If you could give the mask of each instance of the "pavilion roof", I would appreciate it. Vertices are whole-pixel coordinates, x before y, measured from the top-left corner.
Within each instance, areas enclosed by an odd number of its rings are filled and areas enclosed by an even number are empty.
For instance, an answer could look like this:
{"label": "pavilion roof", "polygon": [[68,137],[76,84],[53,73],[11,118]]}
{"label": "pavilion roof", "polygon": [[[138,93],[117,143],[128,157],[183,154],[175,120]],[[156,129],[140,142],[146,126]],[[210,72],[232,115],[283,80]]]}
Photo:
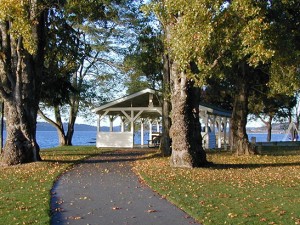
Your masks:
{"label": "pavilion roof", "polygon": [[200,112],[204,112],[208,114],[219,116],[221,116],[229,118],[231,117],[232,113],[231,111],[227,110],[224,109],[210,104],[204,103],[200,103],[199,106],[199,110]]}
{"label": "pavilion roof", "polygon": [[105,111],[107,115],[115,115],[119,114],[122,110],[126,111],[133,110],[143,110],[142,117],[151,117],[159,111],[161,113],[162,100],[161,99],[161,92],[148,88],[138,92],[125,96],[113,101],[100,106],[92,110],[94,112],[98,114],[103,114]]}

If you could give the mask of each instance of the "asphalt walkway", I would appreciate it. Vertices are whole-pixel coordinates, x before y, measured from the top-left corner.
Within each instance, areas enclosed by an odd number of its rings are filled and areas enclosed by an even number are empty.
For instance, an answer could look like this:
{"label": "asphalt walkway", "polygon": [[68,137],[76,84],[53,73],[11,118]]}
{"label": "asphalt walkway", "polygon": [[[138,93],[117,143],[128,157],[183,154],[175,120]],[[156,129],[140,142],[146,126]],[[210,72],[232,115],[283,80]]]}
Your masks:
{"label": "asphalt walkway", "polygon": [[147,150],[141,149],[139,150],[122,150],[102,154],[98,156],[91,158],[76,166],[72,169],[61,176],[52,189],[52,196],[51,205],[53,213],[51,223],[53,225],[69,224],[92,225],[108,225],[112,224],[121,225],[175,225],[198,224],[195,220],[151,190],[150,188],[140,182],[138,178],[131,170],[131,163],[137,159],[146,157]]}

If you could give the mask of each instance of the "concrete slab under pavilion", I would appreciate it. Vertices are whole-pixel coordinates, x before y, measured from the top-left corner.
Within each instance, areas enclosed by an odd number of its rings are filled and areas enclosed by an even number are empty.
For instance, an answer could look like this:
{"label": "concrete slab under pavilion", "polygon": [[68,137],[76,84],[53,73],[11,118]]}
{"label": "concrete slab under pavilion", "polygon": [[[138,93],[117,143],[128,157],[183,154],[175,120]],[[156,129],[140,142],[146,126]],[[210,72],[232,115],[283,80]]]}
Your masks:
{"label": "concrete slab under pavilion", "polygon": [[[160,127],[162,112],[161,92],[150,89],[146,89],[124,97],[96,108],[92,111],[98,115],[97,130],[96,147],[107,147],[130,148],[135,147],[134,136],[138,131],[141,135],[140,142],[141,147],[148,146],[148,140],[152,140],[153,137],[160,134]],[[104,130],[102,129],[105,124],[105,119],[109,124],[109,130]],[[145,124],[149,133],[145,140]]]}

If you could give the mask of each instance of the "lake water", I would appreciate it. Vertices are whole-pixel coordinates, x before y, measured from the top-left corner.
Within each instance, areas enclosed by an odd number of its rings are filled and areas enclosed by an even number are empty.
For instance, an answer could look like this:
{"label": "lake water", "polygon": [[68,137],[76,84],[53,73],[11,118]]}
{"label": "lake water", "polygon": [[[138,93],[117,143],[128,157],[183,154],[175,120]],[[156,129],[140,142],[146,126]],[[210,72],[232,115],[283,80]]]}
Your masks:
{"label": "lake water", "polygon": [[[256,137],[256,142],[266,142],[267,140],[267,133],[249,133],[248,136],[249,142],[251,139],[251,137]],[[272,134],[271,137],[271,141],[275,142],[276,141],[289,141],[286,136],[286,134]]]}
{"label": "lake water", "polygon": [[[41,148],[49,148],[58,146],[58,139],[57,132],[55,131],[37,131],[37,140],[40,147]],[[95,146],[96,138],[96,131],[75,131],[74,134],[72,143],[74,144],[72,145],[86,145]],[[252,133],[248,134],[249,141],[250,139],[251,141],[251,137],[256,137],[256,142],[265,142],[267,137],[267,133]],[[283,140],[286,135],[284,134],[272,134],[272,141],[283,141]],[[141,142],[140,134],[136,133],[134,137],[134,140],[135,144],[140,144]],[[148,139],[148,133],[145,133],[144,138],[146,144]],[[4,133],[4,139],[5,137],[5,131]]]}
{"label": "lake water", "polygon": [[[37,137],[37,141],[41,149],[42,148],[48,148],[57,147],[59,143],[58,140],[58,136],[56,131],[37,131],[36,135]],[[73,145],[94,145],[95,147],[96,137],[96,131],[75,131],[74,134],[72,142]],[[6,135],[4,131],[4,140],[6,136]]]}

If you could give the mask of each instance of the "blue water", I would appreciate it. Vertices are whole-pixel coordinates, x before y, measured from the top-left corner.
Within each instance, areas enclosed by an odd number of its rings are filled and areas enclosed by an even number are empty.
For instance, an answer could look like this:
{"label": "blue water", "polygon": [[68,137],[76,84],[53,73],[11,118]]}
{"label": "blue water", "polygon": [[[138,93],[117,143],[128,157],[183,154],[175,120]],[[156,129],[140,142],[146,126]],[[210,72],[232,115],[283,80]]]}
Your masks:
{"label": "blue water", "polygon": [[[36,135],[37,141],[41,149],[42,148],[49,148],[56,147],[59,145],[57,132],[55,131],[37,131]],[[73,136],[72,143],[74,145],[90,145],[95,146],[96,138],[96,131],[75,131]],[[4,141],[6,136],[5,131],[4,133]]]}
{"label": "blue water", "polygon": [[[251,141],[251,137],[256,137],[256,142],[266,142],[267,140],[267,133],[249,133],[248,136],[249,141]],[[279,141],[283,141],[283,139],[284,139],[286,135],[284,134],[272,134],[271,137],[271,141],[274,142]],[[290,140],[285,140],[288,141]]]}
{"label": "blue water", "polygon": [[[58,139],[57,132],[55,131],[37,131],[37,141],[41,149],[42,148],[46,148],[57,147],[59,143],[58,144]],[[86,145],[95,146],[96,138],[96,131],[75,131],[74,134],[72,142],[73,145]],[[251,141],[251,137],[256,137],[256,142],[265,142],[267,137],[267,133],[252,133],[248,134],[249,141],[250,139]],[[272,141],[282,141],[285,136],[285,134],[272,134]],[[140,134],[138,131],[134,136],[134,142],[135,144],[139,144],[141,143],[141,139]],[[147,140],[149,139],[149,135],[148,132],[145,132],[144,137],[144,143],[147,144]],[[4,131],[4,140],[5,138],[5,133]]]}

